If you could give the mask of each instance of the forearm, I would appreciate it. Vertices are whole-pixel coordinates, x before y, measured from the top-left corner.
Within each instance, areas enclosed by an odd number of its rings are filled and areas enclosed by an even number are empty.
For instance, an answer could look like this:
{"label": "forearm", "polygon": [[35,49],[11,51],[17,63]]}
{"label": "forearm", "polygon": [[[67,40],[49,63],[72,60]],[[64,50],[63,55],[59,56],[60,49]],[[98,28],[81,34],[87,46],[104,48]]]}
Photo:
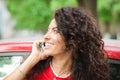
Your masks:
{"label": "forearm", "polygon": [[31,69],[39,60],[36,59],[37,56],[32,56],[30,55],[23,63],[10,74],[2,80],[24,80],[25,77],[29,70],[31,70]]}

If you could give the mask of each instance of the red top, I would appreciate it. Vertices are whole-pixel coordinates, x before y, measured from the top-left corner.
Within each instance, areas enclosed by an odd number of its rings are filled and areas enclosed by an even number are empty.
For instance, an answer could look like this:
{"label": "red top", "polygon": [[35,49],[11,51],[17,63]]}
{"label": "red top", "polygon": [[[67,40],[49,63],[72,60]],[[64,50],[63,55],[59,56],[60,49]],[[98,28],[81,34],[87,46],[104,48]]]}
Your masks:
{"label": "red top", "polygon": [[[34,80],[70,80],[70,75],[67,76],[63,78],[64,77],[57,77],[53,71],[50,66],[44,71],[43,72],[43,73],[37,76]],[[31,80],[33,80],[32,78]],[[55,78],[57,79],[54,79]]]}

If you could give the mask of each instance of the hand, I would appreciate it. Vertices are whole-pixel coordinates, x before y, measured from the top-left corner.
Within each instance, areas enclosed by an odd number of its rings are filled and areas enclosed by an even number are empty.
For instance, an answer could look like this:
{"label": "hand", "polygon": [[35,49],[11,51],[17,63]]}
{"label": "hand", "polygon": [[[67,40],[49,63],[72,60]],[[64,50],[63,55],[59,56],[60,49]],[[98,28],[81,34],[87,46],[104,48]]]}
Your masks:
{"label": "hand", "polygon": [[33,44],[32,49],[31,56],[35,56],[38,60],[43,60],[47,58],[48,57],[47,54],[43,53],[45,52],[42,53],[41,49],[40,51],[40,45],[39,47],[40,43],[45,42],[43,41],[35,41]]}

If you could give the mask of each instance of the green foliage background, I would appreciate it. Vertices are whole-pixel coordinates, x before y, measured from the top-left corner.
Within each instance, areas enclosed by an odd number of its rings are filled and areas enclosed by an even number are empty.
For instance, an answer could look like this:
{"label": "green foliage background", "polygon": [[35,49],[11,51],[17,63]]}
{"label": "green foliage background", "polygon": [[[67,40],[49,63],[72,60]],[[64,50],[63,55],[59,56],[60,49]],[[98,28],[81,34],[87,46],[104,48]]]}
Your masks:
{"label": "green foliage background", "polygon": [[113,21],[113,18],[116,23],[120,22],[120,0],[97,0],[97,6],[98,16],[100,19],[101,20],[105,22],[111,22],[112,19]]}
{"label": "green foliage background", "polygon": [[16,29],[23,29],[27,28],[25,29],[36,30],[44,30],[42,31],[46,30],[50,22],[50,21],[53,17],[54,11],[58,8],[65,6],[77,6],[77,4],[76,0],[63,0],[65,1],[61,0],[6,0],[7,5],[8,9],[11,13],[14,19],[16,19]]}
{"label": "green foliage background", "polygon": [[[59,8],[65,6],[78,6],[77,0],[6,0],[7,5],[8,9],[11,13],[11,14],[16,21],[16,29],[24,29],[37,30],[41,30],[45,31],[47,28],[50,22],[50,21],[53,17],[54,11]],[[104,22],[111,22],[114,18],[114,20],[116,23],[120,22],[120,0],[97,0],[97,11],[99,20],[100,20]]]}

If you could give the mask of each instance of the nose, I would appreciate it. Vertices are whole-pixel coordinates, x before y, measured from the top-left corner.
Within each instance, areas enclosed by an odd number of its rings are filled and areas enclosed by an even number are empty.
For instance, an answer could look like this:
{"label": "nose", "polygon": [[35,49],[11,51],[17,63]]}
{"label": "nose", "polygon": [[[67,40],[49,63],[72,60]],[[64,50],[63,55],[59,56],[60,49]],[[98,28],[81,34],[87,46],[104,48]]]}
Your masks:
{"label": "nose", "polygon": [[50,38],[50,33],[48,32],[44,35],[44,39],[47,40]]}

